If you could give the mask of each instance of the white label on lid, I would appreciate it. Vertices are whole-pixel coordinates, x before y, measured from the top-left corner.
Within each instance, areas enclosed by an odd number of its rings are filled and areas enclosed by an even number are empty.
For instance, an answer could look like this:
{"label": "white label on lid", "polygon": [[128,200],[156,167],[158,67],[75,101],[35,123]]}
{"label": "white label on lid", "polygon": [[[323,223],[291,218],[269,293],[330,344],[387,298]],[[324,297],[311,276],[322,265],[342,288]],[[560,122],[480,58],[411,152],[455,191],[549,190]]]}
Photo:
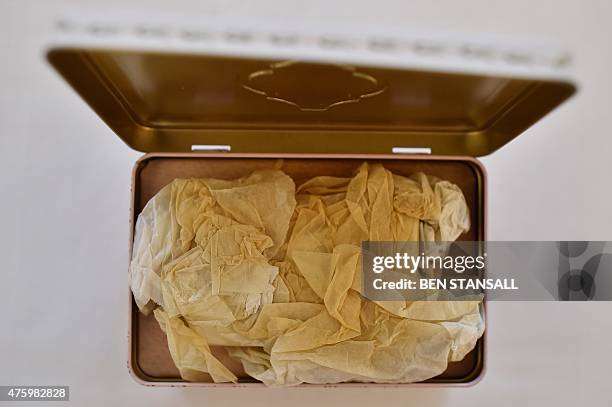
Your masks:
{"label": "white label on lid", "polygon": [[230,152],[231,150],[231,146],[229,145],[192,145],[191,148],[192,151],[219,151]]}
{"label": "white label on lid", "polygon": [[392,149],[392,153],[397,154],[431,154],[432,151],[431,148],[425,147],[393,147]]}

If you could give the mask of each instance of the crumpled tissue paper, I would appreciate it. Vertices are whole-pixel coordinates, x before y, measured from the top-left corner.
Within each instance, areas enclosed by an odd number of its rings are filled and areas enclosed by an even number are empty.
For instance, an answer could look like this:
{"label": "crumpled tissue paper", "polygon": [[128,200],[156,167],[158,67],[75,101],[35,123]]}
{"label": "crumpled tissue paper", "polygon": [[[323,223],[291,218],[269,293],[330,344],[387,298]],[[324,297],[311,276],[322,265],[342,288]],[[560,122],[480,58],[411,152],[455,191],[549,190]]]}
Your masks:
{"label": "crumpled tissue paper", "polygon": [[224,345],[229,355],[239,360],[247,374],[270,386],[286,386],[304,383],[335,383],[349,381],[392,383],[421,381],[443,373],[449,361],[460,361],[474,346],[484,330],[480,301],[370,301],[361,296],[361,244],[362,240],[402,241],[453,241],[470,228],[469,210],[462,192],[455,184],[420,173],[407,177],[392,174],[381,165],[362,164],[352,178],[318,176],[295,188],[293,180],[279,169],[258,170],[245,177],[231,181],[211,179],[177,179],[163,189],[149,201],[137,219],[130,271],[130,284],[138,307],[147,314],[152,311],[168,339],[169,351],[183,378],[190,381],[236,382],[238,378],[211,353],[209,345]]}

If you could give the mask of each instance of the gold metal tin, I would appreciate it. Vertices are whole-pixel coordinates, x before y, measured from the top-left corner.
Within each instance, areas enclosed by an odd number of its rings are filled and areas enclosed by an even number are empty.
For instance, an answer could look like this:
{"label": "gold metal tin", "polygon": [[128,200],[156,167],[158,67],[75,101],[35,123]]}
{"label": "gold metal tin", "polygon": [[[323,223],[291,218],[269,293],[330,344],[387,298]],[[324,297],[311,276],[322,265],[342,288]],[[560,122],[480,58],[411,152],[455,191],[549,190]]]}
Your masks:
{"label": "gold metal tin", "polygon": [[[284,159],[283,169],[298,182],[317,175],[349,176],[361,161],[381,162],[392,171],[406,175],[420,170],[459,184],[466,196],[473,220],[472,230],[460,238],[467,240],[486,240],[486,175],[483,167],[474,157],[491,153],[514,138],[570,96],[576,90],[570,82],[544,79],[330,64],[127,50],[72,48],[54,48],[47,53],[48,60],[115,133],[134,149],[148,153],[135,164],[133,172],[130,249],[132,244],[134,223],[143,206],[161,187],[177,177],[215,177],[232,179]],[[147,385],[194,386],[264,386],[245,377],[237,384],[188,383],[181,380],[171,360],[163,334],[154,320],[139,313],[130,294],[129,367],[136,380]],[[433,386],[474,384],[483,375],[485,363],[485,336],[463,362],[452,363],[444,374],[423,383],[385,386]],[[232,153],[190,153],[194,145],[228,145]],[[434,155],[389,154],[394,147],[429,148]],[[373,384],[346,383],[333,386],[369,386]],[[240,377],[240,366],[230,365]]]}

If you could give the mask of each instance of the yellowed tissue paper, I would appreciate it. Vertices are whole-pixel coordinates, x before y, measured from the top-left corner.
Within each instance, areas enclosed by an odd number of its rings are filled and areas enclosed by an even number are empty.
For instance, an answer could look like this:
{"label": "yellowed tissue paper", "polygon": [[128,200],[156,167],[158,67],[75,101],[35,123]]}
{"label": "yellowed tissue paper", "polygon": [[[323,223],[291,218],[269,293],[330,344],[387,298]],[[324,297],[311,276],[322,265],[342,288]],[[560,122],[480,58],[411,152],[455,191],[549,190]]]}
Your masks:
{"label": "yellowed tissue paper", "polygon": [[211,354],[209,345],[224,345],[230,356],[241,361],[247,374],[271,386],[352,381],[383,382],[409,382],[425,380],[444,372],[449,361],[460,361],[473,347],[485,328],[479,301],[430,302],[382,301],[374,303],[361,296],[361,242],[365,240],[432,241],[453,241],[470,228],[469,212],[462,192],[456,185],[421,173],[406,177],[392,174],[382,166],[363,164],[351,178],[318,176],[295,188],[293,180],[280,170],[261,170],[234,181],[203,179],[175,180],[149,201],[137,220],[129,279],[137,305],[146,313],[155,307],[155,316],[167,335],[170,352],[184,380],[199,381],[210,375],[215,382],[236,381],[236,377]]}

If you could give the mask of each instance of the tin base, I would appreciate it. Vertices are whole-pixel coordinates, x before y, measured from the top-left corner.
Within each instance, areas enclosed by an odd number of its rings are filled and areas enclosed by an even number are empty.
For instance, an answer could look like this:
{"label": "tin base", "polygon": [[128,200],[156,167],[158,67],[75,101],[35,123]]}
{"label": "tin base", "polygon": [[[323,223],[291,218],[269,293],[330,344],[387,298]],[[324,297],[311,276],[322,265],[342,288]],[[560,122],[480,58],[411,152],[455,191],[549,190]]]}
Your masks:
{"label": "tin base", "polygon": [[[468,157],[456,157],[401,155],[355,155],[259,154],[149,154],[144,156],[135,164],[132,182],[132,229],[138,215],[146,203],[163,187],[176,178],[210,178],[233,179],[246,175],[257,169],[273,167],[281,158],[283,162],[282,169],[299,185],[312,177],[321,175],[347,177],[351,176],[362,162],[381,163],[393,173],[407,176],[420,171],[452,182],[462,189],[471,213],[472,227],[469,232],[461,236],[461,240],[484,240],[485,230],[485,191],[486,176],[482,165],[475,159]],[[165,336],[152,315],[146,316],[139,312],[130,295],[130,317],[129,338],[130,343],[129,366],[134,377],[143,384],[152,385],[227,386],[227,384],[201,383],[188,383],[183,381],[171,358]],[[475,348],[462,361],[450,363],[444,373],[424,383],[430,385],[457,385],[473,383],[480,377],[484,368],[484,336],[478,342]],[[240,363],[229,358],[223,347],[213,347],[213,351],[222,362],[240,378],[239,386],[263,385],[244,373]],[[416,384],[392,384],[393,387]],[[352,385],[368,386],[373,384],[360,383]],[[342,387],[352,384],[338,384],[333,386]],[[133,235],[130,240],[131,248]]]}

